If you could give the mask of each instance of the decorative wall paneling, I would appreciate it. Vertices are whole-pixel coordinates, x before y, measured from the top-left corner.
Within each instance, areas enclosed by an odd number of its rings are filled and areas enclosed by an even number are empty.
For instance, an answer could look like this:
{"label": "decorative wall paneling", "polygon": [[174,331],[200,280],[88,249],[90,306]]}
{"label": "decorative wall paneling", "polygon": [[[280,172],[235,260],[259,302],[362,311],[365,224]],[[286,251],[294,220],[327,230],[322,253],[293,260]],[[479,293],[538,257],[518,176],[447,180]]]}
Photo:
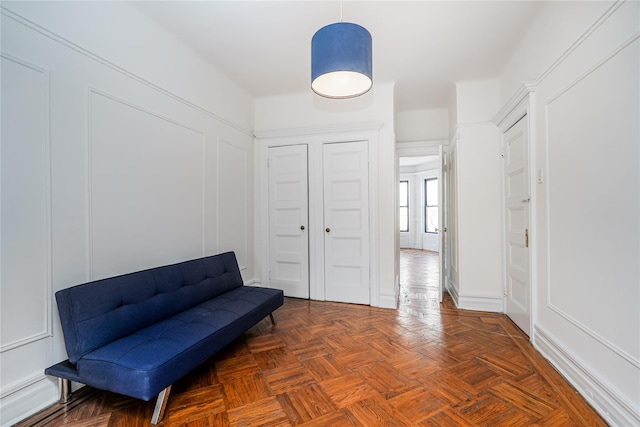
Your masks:
{"label": "decorative wall paneling", "polygon": [[[533,344],[558,369],[611,425],[640,425],[640,299],[638,259],[640,255],[640,188],[639,117],[640,5],[636,2],[618,1],[610,5],[531,85],[535,87],[535,118],[530,119],[533,132],[532,145],[533,218],[531,241],[535,245],[532,274],[534,314]],[[515,94],[502,110],[503,115],[514,108],[519,94]]]}
{"label": "decorative wall paneling", "polygon": [[253,138],[250,132],[96,54],[20,16],[3,6],[2,11],[2,194],[2,221],[0,239],[2,246],[2,315],[0,425],[10,425],[57,400],[57,382],[43,375],[46,367],[67,357],[53,297],[55,291],[86,281],[235,249],[245,280],[253,281]]}

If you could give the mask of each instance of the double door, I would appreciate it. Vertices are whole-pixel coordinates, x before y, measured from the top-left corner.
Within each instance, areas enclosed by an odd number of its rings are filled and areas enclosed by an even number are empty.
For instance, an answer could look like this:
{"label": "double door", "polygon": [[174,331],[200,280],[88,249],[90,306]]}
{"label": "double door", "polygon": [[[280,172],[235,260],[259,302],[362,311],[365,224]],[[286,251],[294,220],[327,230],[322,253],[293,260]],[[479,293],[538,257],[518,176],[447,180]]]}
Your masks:
{"label": "double door", "polygon": [[[287,296],[364,304],[370,304],[369,265],[369,200],[368,141],[329,143],[322,144],[322,153],[315,159],[310,158],[308,145],[293,145],[269,148],[268,162],[269,196],[269,286],[283,289]],[[309,200],[314,200],[313,206],[322,207],[311,213],[314,221],[310,221]],[[313,174],[316,178],[310,181],[309,176],[310,165],[322,172]],[[309,268],[312,259],[317,271]],[[316,292],[311,293],[312,284]]]}

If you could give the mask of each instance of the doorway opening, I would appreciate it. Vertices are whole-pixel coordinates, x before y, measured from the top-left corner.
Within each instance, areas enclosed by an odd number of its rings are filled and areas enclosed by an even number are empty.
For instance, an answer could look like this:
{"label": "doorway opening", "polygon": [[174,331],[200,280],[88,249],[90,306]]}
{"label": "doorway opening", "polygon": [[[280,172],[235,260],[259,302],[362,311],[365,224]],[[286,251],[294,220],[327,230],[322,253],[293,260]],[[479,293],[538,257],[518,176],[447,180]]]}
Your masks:
{"label": "doorway opening", "polygon": [[442,259],[444,246],[441,239],[444,228],[442,218],[444,200],[442,154],[436,155],[418,155],[398,157],[398,224],[397,228],[399,247],[398,253],[399,287],[398,309],[419,316],[423,316],[440,308],[443,297]]}

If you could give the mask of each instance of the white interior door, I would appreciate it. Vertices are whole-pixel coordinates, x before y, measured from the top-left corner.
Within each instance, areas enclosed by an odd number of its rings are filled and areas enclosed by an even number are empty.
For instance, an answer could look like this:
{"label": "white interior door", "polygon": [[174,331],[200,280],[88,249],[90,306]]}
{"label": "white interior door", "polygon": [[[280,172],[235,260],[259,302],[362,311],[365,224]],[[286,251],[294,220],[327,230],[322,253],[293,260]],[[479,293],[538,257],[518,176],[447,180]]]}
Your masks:
{"label": "white interior door", "polygon": [[293,146],[270,147],[268,158],[269,204],[269,272],[270,286],[283,290],[286,296],[302,298],[309,298],[309,262],[308,255],[309,251],[308,228],[308,169],[307,145],[295,145]]}
{"label": "white interior door", "polygon": [[324,264],[325,278],[325,299],[331,301],[364,304],[370,304],[369,261],[369,218],[368,167],[368,141],[323,144],[323,178],[325,237],[325,260]]}
{"label": "white interior door", "polygon": [[506,263],[506,314],[528,335],[530,334],[531,304],[529,242],[529,222],[530,212],[529,208],[530,192],[529,187],[528,119],[526,115],[521,119],[504,134],[505,205]]}

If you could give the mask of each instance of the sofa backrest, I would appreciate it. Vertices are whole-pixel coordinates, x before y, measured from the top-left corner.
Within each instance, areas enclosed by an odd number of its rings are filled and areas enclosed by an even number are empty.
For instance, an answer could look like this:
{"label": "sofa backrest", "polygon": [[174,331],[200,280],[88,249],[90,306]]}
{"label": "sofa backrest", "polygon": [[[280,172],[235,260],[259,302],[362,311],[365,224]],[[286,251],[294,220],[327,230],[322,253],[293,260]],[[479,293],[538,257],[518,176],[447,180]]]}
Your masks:
{"label": "sofa backrest", "polygon": [[102,346],[230,290],[242,286],[243,282],[234,252],[229,252],[221,254],[104,279],[75,286],[55,292],[68,358],[74,364],[84,355]]}

